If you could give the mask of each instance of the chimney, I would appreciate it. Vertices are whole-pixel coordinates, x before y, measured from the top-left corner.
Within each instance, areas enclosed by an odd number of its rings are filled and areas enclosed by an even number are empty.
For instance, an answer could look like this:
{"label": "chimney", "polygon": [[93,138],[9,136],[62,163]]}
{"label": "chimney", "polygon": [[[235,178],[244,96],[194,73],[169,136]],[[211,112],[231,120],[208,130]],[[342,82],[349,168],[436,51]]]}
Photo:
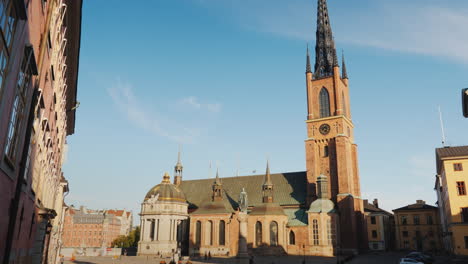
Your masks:
{"label": "chimney", "polygon": [[364,206],[365,208],[368,204],[368,200],[366,199],[364,200],[363,201]]}
{"label": "chimney", "polygon": [[423,205],[427,203],[426,202],[422,200],[417,200],[416,203],[419,204]]}
{"label": "chimney", "polygon": [[373,205],[377,208],[379,208],[378,199],[374,199],[373,201]]}

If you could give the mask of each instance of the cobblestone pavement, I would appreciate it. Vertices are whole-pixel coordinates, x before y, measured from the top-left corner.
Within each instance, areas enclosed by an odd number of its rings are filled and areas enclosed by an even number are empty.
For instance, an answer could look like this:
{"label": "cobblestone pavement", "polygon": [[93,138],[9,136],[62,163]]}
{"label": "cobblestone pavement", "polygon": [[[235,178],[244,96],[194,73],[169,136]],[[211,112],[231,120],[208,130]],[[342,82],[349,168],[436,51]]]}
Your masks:
{"label": "cobblestone pavement", "polygon": [[[122,256],[121,258],[103,257],[79,257],[73,262],[69,261],[65,261],[65,264],[159,264],[162,259],[153,257],[146,257]],[[406,254],[399,252],[393,252],[391,253],[367,254],[358,256],[346,264],[398,264],[400,258]],[[282,257],[255,257],[255,264],[302,264],[303,257],[297,256],[287,256]],[[243,262],[234,258],[214,258],[210,260],[198,259],[193,259],[190,261],[194,264],[210,263],[211,264],[221,263],[232,264],[248,264],[248,261]],[[336,258],[312,257],[306,257],[306,264],[336,264]],[[447,264],[456,263],[450,261],[448,257],[436,257],[434,264]],[[163,259],[169,264],[170,259]],[[185,264],[186,260],[181,263]]]}

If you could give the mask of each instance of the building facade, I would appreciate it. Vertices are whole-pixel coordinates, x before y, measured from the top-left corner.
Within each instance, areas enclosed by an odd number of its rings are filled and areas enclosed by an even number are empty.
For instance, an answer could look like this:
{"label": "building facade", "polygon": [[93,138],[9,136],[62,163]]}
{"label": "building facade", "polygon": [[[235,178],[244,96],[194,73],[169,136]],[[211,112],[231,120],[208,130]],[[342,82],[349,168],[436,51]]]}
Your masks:
{"label": "building facade", "polygon": [[395,233],[394,226],[394,215],[380,208],[379,207],[378,200],[374,199],[373,203],[369,204],[367,200],[364,200],[364,205],[367,227],[367,232],[369,244],[369,249],[373,251],[386,251],[394,249],[394,237]]}
{"label": "building facade", "polygon": [[[93,248],[97,250],[101,250],[104,248],[110,247],[113,240],[122,235],[129,235],[131,228],[128,228],[128,223],[131,222],[132,217],[132,213],[124,210],[90,210],[83,206],[78,209],[72,207],[68,209],[65,215],[63,231],[63,248],[67,250],[71,248],[75,250],[75,255],[83,254],[89,248]],[[126,230],[126,233],[122,233],[122,229]]]}
{"label": "building facade", "polygon": [[[218,172],[215,179],[183,180],[180,157],[175,167],[174,184],[170,186],[174,191],[169,194],[154,195],[152,203],[156,203],[177,198],[181,201],[177,206],[183,208],[188,204],[188,212],[168,211],[165,217],[169,219],[188,214],[188,231],[184,221],[176,221],[177,227],[153,230],[155,219],[160,219],[154,215],[146,217],[148,194],[142,205],[142,237],[154,239],[154,232],[170,232],[174,229],[179,230],[188,244],[180,244],[178,249],[172,248],[171,252],[187,252],[192,255],[233,256],[245,257],[249,254],[260,255],[310,255],[327,256],[356,254],[360,251],[368,248],[363,200],[360,191],[360,183],[357,160],[357,147],[354,142],[353,125],[351,118],[348,76],[343,58],[341,72],[338,62],[326,0],[318,0],[317,14],[316,51],[315,67],[313,73],[308,48],[306,57],[307,125],[307,138],[305,142],[307,170],[302,172],[271,174],[268,163],[265,175],[255,175],[239,177],[220,178]],[[163,245],[144,252],[144,254],[156,254],[162,250]],[[167,238],[171,235],[163,234]]]}
{"label": "building facade", "polygon": [[423,200],[417,200],[415,204],[413,204],[393,210],[395,218],[396,228],[395,226],[396,248],[399,250],[405,250],[426,251],[439,252],[442,247],[440,239],[441,238],[439,217],[437,207],[427,205]]}
{"label": "building facade", "polygon": [[7,0],[0,3],[0,25],[2,37],[0,43],[0,202],[0,258],[3,263],[56,263],[61,242],[61,226],[64,212],[63,197],[68,191],[68,184],[64,177],[61,169],[66,148],[66,136],[74,134],[78,65],[81,25],[81,1],[65,0],[42,1],[38,0]]}
{"label": "building facade", "polygon": [[439,214],[441,223],[443,244],[446,251],[452,254],[459,255],[468,255],[468,198],[466,189],[466,185],[468,177],[468,146],[462,146],[458,147],[448,147],[436,149],[436,156],[437,172],[435,184],[435,190],[437,194]]}

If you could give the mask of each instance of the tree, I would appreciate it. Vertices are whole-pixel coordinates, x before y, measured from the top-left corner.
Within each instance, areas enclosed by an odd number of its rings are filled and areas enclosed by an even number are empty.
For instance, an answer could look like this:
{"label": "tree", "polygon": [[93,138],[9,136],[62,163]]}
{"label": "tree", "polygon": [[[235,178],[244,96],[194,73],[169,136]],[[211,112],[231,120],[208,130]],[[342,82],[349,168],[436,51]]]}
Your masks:
{"label": "tree", "polygon": [[111,247],[137,247],[140,239],[140,227],[138,226],[133,230],[131,231],[129,235],[126,236],[122,235],[113,240],[111,244]]}

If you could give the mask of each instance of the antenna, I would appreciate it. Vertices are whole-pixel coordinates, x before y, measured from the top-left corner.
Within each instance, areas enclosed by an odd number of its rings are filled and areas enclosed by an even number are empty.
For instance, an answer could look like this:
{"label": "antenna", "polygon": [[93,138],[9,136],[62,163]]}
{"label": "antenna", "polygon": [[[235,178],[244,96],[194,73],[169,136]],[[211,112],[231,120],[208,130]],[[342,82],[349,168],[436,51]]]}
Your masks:
{"label": "antenna", "polygon": [[441,127],[442,137],[442,143],[443,147],[447,146],[445,145],[446,139],[445,133],[443,120],[442,115],[442,113],[440,105],[439,104],[439,109],[438,107],[439,113]]}

